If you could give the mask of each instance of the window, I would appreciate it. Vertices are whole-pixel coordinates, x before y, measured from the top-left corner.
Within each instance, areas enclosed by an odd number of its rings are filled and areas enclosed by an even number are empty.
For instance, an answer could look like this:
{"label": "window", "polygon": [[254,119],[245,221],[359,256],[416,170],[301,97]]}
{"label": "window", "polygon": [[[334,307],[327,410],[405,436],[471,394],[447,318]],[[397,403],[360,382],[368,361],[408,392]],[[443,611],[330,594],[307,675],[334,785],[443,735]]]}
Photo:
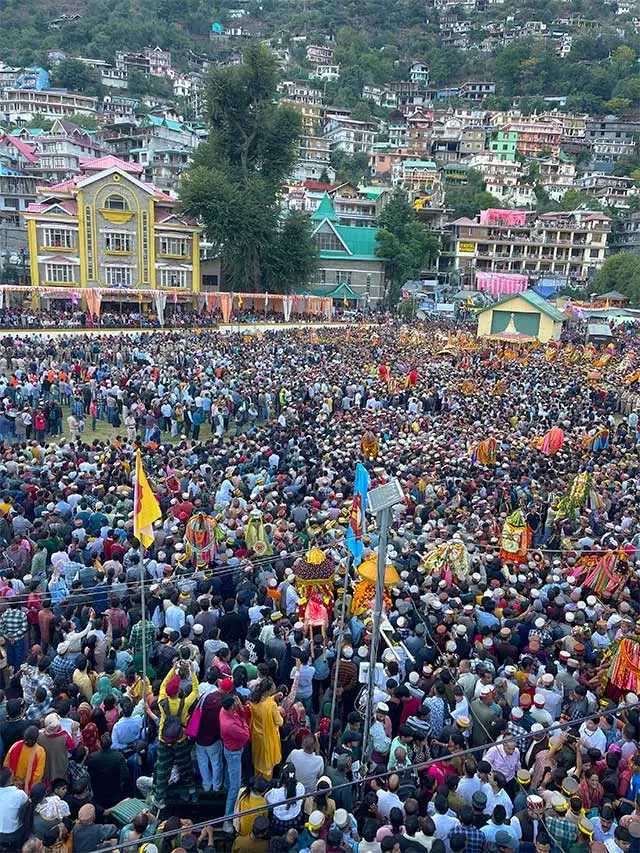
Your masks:
{"label": "window", "polygon": [[116,287],[121,286],[131,286],[132,280],[132,269],[128,267],[105,267],[105,282],[108,286],[112,286]]}
{"label": "window", "polygon": [[149,219],[147,211],[142,211],[142,218],[142,281],[147,282],[149,281]]}
{"label": "window", "polygon": [[352,274],[351,271],[339,270],[336,273],[336,283],[341,284],[351,285],[351,278]]}
{"label": "window", "polygon": [[119,211],[125,211],[129,210],[129,205],[127,201],[123,196],[116,194],[112,194],[105,199],[104,204],[104,209]]}
{"label": "window", "polygon": [[72,283],[76,281],[72,265],[68,264],[46,264],[46,281],[54,283]]}
{"label": "window", "polygon": [[316,235],[316,242],[318,250],[339,251],[344,251],[344,247],[334,232],[330,231],[325,232],[321,232]]}
{"label": "window", "polygon": [[87,205],[85,208],[85,224],[87,267],[87,275],[89,280],[93,280],[95,277],[94,265],[93,238],[93,219],[91,206]]}
{"label": "window", "polygon": [[185,288],[187,283],[187,274],[186,270],[176,270],[160,269],[160,287],[181,288]]}
{"label": "window", "polygon": [[104,236],[104,248],[106,252],[132,252],[132,238],[130,234],[119,233],[115,232],[107,232]]}
{"label": "window", "polygon": [[68,249],[76,247],[75,237],[72,231],[55,228],[46,228],[44,231],[44,245],[48,247],[60,248],[64,248]]}
{"label": "window", "polygon": [[188,247],[186,239],[177,237],[162,237],[160,240],[160,254],[184,257],[189,256]]}

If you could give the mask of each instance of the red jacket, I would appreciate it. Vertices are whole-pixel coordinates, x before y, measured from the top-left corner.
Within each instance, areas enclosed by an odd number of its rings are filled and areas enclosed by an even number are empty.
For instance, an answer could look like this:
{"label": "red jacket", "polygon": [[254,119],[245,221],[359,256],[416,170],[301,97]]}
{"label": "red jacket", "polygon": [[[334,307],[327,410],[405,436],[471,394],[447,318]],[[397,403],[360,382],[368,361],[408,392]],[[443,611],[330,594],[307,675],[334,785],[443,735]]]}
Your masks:
{"label": "red jacket", "polygon": [[227,712],[223,707],[220,711],[220,732],[223,745],[227,750],[235,751],[243,749],[249,739],[250,733],[245,710],[235,708]]}

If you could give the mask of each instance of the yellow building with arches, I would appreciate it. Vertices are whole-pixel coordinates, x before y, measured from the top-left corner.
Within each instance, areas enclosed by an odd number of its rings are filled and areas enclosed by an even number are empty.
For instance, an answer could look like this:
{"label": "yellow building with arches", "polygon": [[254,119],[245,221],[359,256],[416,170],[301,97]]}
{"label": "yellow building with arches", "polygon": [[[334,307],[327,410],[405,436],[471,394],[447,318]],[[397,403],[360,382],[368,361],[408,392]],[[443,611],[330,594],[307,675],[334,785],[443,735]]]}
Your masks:
{"label": "yellow building with arches", "polygon": [[141,179],[142,165],[125,162],[113,156],[80,160],[81,174],[56,185],[38,188],[38,199],[29,206],[24,215],[27,225],[32,285],[42,293],[44,288],[67,288],[78,292],[89,287],[122,292],[119,301],[140,301],[140,291],[173,291],[181,301],[200,292],[200,227],[193,221],[177,212],[177,200]]}

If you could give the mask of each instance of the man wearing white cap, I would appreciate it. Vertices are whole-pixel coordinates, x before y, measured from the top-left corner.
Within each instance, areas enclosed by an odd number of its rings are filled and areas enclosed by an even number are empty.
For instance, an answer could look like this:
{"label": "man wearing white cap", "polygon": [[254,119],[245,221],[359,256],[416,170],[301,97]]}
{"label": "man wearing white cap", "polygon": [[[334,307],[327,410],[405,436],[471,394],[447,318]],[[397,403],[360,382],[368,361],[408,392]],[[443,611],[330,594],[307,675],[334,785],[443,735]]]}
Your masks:
{"label": "man wearing white cap", "polygon": [[553,721],[551,714],[545,709],[545,696],[538,692],[536,692],[533,697],[532,707],[531,705],[530,713],[534,720],[544,726],[545,728],[550,726]]}
{"label": "man wearing white cap", "polygon": [[494,740],[496,725],[501,719],[496,710],[496,706],[494,702],[494,689],[492,684],[485,684],[480,690],[480,695],[470,703],[470,710],[473,723],[471,740],[474,747],[489,743]]}
{"label": "man wearing white cap", "polygon": [[[555,679],[552,673],[544,673],[540,678],[536,689],[536,693],[545,699],[544,710],[547,711],[553,720],[558,720],[560,715],[562,703],[562,695],[560,690],[555,683]],[[534,714],[532,714],[538,722],[543,722]]]}

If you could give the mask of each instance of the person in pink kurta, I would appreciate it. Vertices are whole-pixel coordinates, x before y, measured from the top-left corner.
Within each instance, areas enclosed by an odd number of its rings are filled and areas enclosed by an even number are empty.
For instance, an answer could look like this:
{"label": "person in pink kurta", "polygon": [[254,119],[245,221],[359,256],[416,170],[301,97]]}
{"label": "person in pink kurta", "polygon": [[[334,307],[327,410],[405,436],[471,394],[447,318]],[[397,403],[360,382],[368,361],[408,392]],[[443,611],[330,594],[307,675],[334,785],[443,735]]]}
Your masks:
{"label": "person in pink kurta", "polygon": [[305,609],[304,626],[305,634],[308,633],[311,641],[313,639],[314,629],[320,627],[324,642],[326,642],[326,632],[329,620],[327,608],[324,604],[322,596],[319,592],[313,592],[310,597]]}

